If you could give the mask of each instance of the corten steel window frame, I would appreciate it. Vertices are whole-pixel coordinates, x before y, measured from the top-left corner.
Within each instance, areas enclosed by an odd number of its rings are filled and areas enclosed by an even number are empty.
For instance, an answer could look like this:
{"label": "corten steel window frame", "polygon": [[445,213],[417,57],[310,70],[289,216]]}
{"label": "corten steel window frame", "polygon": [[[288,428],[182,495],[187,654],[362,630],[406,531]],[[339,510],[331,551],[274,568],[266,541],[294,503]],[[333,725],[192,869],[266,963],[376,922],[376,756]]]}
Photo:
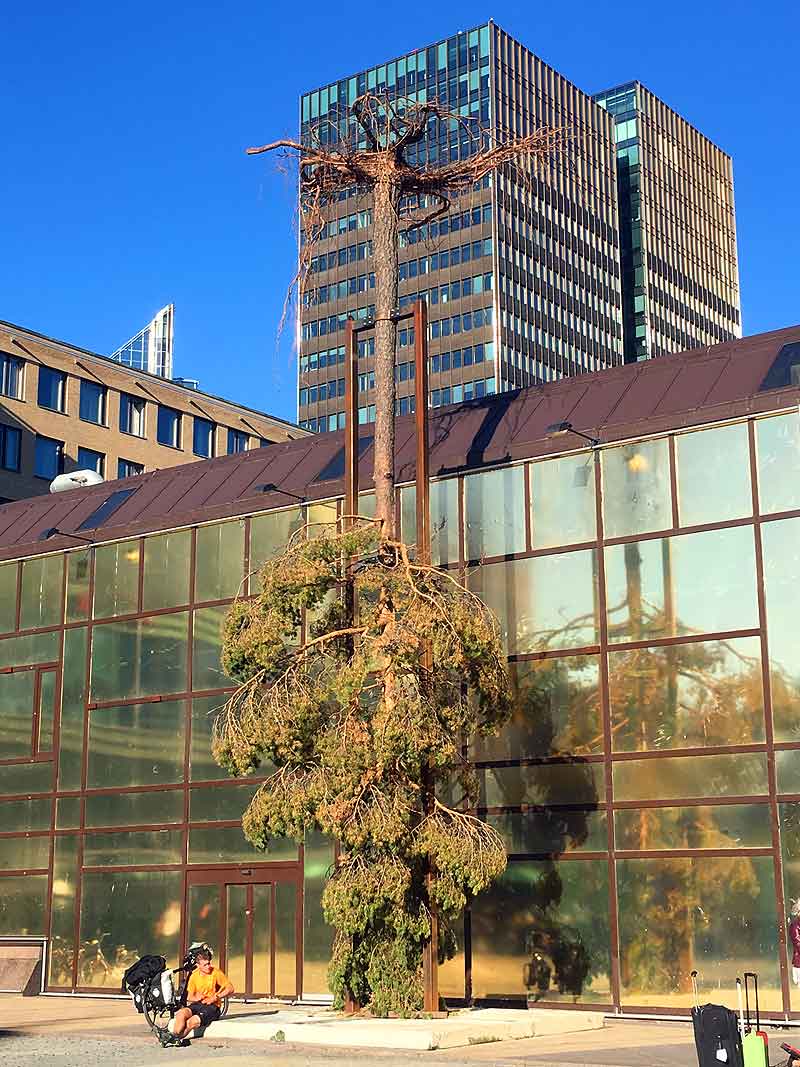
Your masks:
{"label": "corten steel window frame", "polygon": [[[668,438],[672,511],[670,528],[641,535],[603,539],[603,503],[600,449],[578,449],[558,455],[594,455],[596,539],[544,549],[532,549],[530,465],[559,456],[518,460],[526,469],[524,488],[526,552],[484,558],[485,563],[552,555],[594,548],[597,562],[599,642],[579,648],[556,649],[510,656],[512,663],[596,654],[600,661],[599,698],[603,732],[603,750],[580,761],[604,766],[605,792],[592,809],[606,813],[607,850],[561,853],[533,852],[512,854],[512,861],[557,859],[559,863],[605,860],[608,868],[611,996],[608,1003],[554,1004],[586,1010],[604,1009],[629,1014],[680,1014],[678,1007],[655,1008],[621,1003],[616,860],[735,856],[772,857],[783,1011],[765,1013],[768,1018],[800,1018],[800,1011],[791,1009],[785,919],[785,902],[778,805],[800,802],[800,792],[777,794],[775,753],[800,750],[800,743],[774,741],[761,529],[766,523],[800,517],[800,508],[764,514],[759,509],[755,419],[798,414],[793,408],[655,434],[638,440]],[[245,524],[243,567],[245,595],[255,595],[250,573],[251,515],[235,515],[189,526],[191,536],[189,600],[186,604],[145,612],[141,610],[144,575],[144,535],[136,536],[139,546],[137,611],[112,618],[121,622],[187,611],[187,689],[183,692],[98,702],[90,700],[91,646],[94,627],[112,621],[91,616],[59,625],[10,630],[1,637],[59,632],[59,661],[3,669],[63,672],[65,631],[85,627],[87,631],[81,789],[57,790],[61,713],[59,685],[52,754],[3,761],[3,765],[52,762],[53,774],[51,790],[4,796],[0,802],[40,798],[51,800],[50,829],[36,832],[2,831],[2,838],[50,837],[50,868],[4,870],[0,876],[48,875],[48,891],[44,919],[47,935],[52,935],[51,905],[55,840],[59,837],[77,838],[77,858],[74,906],[73,987],[80,992],[98,992],[96,987],[77,987],[81,892],[84,872],[181,870],[183,890],[180,942],[186,945],[188,884],[204,870],[212,880],[247,867],[268,882],[270,869],[294,869],[297,887],[296,940],[298,990],[302,989],[303,941],[303,845],[298,848],[298,860],[196,865],[187,865],[188,829],[196,826],[239,827],[239,820],[189,821],[190,790],[260,782],[262,777],[191,782],[191,697],[224,695],[234,687],[191,691],[195,609],[232,603],[231,597],[208,601],[196,601],[197,528],[234,520]],[[760,635],[765,736],[761,743],[612,753],[607,653],[646,647],[661,647]],[[608,644],[604,554],[600,549],[608,546],[741,526],[754,527],[758,628]],[[87,789],[89,716],[94,708],[159,702],[163,699],[184,701],[184,745],[182,778],[173,784]],[[675,435],[735,423],[747,425],[753,515],[725,522],[683,527],[678,525]],[[82,865],[86,832],[125,832],[161,828],[165,823],[106,827],[86,825],[86,800],[92,796],[181,790],[183,797],[182,821],[167,825],[183,834],[183,862],[179,864],[91,867]],[[738,805],[759,805],[769,809],[772,846],[740,848],[625,850],[616,848],[614,817],[615,810]],[[756,795],[613,801],[613,765],[633,759],[685,758],[736,753],[766,754],[767,792]],[[465,559],[464,476],[458,475],[458,558],[446,566],[464,578],[472,561]],[[66,798],[80,799],[79,827],[56,828],[56,801]],[[569,764],[571,756],[478,761],[475,767]],[[471,997],[471,938],[469,912],[465,917],[465,991]],[[22,559],[9,563],[16,568],[15,628],[19,626],[22,589]],[[541,805],[488,806],[477,810],[494,813],[539,810]],[[61,601],[63,619],[66,603],[69,552],[62,552]],[[94,600],[95,553],[89,549],[88,604]],[[333,504],[341,515],[341,496],[305,502],[305,506]],[[581,805],[553,805],[545,810],[574,810]],[[283,507],[260,512],[259,516],[288,510]],[[400,493],[396,516],[400,519]]]}

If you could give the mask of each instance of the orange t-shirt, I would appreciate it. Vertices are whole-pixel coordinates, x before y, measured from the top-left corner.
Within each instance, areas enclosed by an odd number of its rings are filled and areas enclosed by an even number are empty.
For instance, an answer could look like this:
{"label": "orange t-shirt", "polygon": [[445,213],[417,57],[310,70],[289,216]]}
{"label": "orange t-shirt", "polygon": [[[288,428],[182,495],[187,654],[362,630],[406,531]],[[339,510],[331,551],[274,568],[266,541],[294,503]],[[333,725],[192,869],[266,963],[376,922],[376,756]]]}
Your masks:
{"label": "orange t-shirt", "polygon": [[227,976],[218,968],[214,967],[209,975],[202,973],[199,969],[195,969],[190,976],[187,989],[187,1003],[202,1001],[206,996],[214,996],[216,1003],[220,1003],[218,992],[230,984]]}

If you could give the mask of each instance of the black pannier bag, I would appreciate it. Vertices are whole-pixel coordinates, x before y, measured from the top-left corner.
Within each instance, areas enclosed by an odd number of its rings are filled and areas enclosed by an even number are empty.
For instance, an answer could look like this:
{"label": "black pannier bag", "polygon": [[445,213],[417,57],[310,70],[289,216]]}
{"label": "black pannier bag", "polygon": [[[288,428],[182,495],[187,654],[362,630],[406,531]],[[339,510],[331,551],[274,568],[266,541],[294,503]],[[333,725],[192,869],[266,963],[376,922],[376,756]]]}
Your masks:
{"label": "black pannier bag", "polygon": [[129,993],[138,1012],[142,1013],[144,1008],[145,995],[151,984],[158,985],[160,994],[160,975],[166,968],[166,957],[153,955],[145,955],[138,960],[124,972],[121,984],[122,993]]}

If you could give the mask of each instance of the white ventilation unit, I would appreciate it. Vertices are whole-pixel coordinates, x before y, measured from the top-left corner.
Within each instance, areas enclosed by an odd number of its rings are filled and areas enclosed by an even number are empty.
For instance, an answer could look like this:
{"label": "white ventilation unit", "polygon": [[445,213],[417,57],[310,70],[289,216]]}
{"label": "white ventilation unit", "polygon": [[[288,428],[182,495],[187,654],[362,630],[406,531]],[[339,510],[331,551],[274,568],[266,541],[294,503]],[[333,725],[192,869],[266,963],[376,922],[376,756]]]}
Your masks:
{"label": "white ventilation unit", "polygon": [[99,484],[103,482],[104,478],[94,470],[82,470],[58,475],[51,483],[49,489],[50,493],[57,493],[76,488]]}

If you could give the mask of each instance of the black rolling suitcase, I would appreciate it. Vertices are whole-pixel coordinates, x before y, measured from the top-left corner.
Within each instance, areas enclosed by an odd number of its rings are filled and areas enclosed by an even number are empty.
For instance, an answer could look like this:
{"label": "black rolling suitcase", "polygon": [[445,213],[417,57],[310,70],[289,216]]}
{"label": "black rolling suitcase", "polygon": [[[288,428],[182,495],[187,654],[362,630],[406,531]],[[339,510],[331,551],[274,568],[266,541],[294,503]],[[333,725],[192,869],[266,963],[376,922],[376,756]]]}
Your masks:
{"label": "black rolling suitcase", "polygon": [[697,971],[691,974],[695,1004],[692,1010],[692,1020],[699,1067],[744,1067],[740,1026],[737,1014],[724,1006],[711,1004],[699,1005],[697,986]]}

